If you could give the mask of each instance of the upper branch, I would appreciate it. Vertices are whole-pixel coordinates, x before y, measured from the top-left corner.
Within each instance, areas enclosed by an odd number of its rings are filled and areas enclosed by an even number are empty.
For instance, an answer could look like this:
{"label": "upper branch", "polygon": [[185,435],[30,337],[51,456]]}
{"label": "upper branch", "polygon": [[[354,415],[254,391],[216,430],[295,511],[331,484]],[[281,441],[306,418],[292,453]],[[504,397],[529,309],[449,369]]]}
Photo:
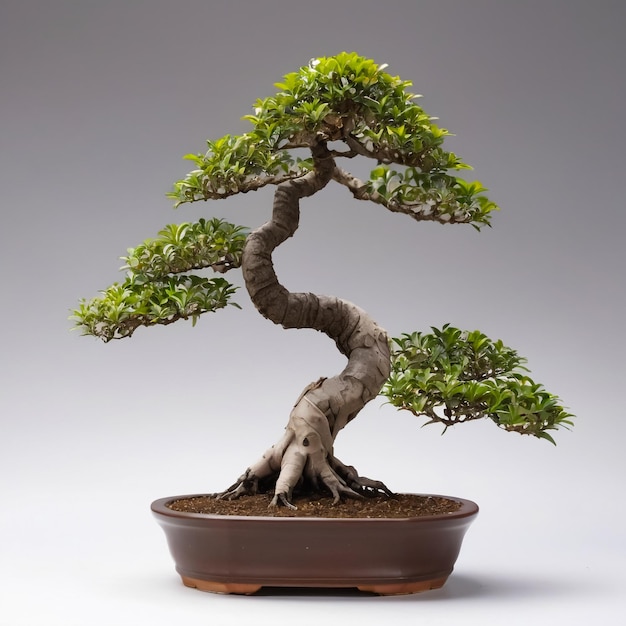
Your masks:
{"label": "upper branch", "polygon": [[[415,219],[452,223],[469,223],[478,228],[489,223],[490,213],[498,207],[484,196],[485,188],[478,182],[467,182],[449,173],[470,168],[455,154],[442,147],[448,131],[436,125],[433,118],[414,102],[417,96],[406,91],[411,83],[390,75],[373,61],[351,53],[342,53],[333,57],[314,59],[298,71],[285,76],[277,95],[256,101],[253,114],[244,117],[253,124],[253,130],[238,137],[228,135],[216,141],[208,141],[209,149],[204,155],[188,155],[197,165],[197,169],[176,184],[171,196],[179,203],[222,198],[302,178],[314,167],[312,159],[295,159],[289,150],[300,148],[312,149],[320,143],[344,142],[345,150],[330,148],[329,153],[334,157],[352,158],[359,155],[378,162],[368,181],[362,182],[339,169],[334,176],[336,181],[346,185],[358,199],[374,201],[392,211],[408,214]],[[389,164],[398,164],[399,170],[390,169]]]}
{"label": "upper branch", "polygon": [[382,166],[372,171],[370,180],[364,181],[337,166],[333,174],[333,180],[347,187],[356,199],[370,201],[383,206],[393,212],[406,214],[418,221],[435,221],[441,223],[470,223],[476,228],[489,223],[489,213],[498,207],[481,194],[483,187],[476,183],[469,183],[447,175],[431,176],[428,186],[418,172],[408,169],[404,172],[398,172]]}

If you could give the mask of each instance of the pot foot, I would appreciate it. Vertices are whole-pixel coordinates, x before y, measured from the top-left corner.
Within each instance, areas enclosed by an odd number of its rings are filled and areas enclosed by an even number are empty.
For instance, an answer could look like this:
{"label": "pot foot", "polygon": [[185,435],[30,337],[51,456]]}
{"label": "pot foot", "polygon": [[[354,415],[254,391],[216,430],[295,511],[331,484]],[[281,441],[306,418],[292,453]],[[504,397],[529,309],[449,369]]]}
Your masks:
{"label": "pot foot", "polygon": [[239,594],[248,595],[253,594],[261,589],[261,585],[253,584],[229,583],[224,583],[193,578],[185,576],[181,576],[183,584],[188,587],[197,588],[198,590],[224,594]]}
{"label": "pot foot", "polygon": [[424,581],[400,583],[386,584],[359,585],[358,590],[365,592],[374,593],[380,595],[401,595],[418,593],[441,588],[447,580],[448,576]]}
{"label": "pot foot", "polygon": [[[439,578],[423,581],[399,583],[358,585],[357,588],[361,592],[372,593],[379,595],[405,595],[418,593],[441,588],[445,583],[448,577],[446,576]],[[251,595],[259,591],[264,586],[259,584],[229,583],[203,580],[186,576],[181,576],[183,582],[185,586],[208,592],[223,594]]]}

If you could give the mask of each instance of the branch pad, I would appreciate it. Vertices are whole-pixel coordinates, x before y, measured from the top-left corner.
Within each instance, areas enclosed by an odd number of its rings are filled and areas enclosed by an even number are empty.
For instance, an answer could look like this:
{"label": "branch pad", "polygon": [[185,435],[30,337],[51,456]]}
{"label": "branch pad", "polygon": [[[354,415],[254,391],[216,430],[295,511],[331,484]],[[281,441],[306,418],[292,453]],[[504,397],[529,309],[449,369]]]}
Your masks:
{"label": "branch pad", "polygon": [[440,423],[447,428],[458,423],[488,417],[504,430],[533,435],[555,443],[548,431],[571,426],[573,416],[562,407],[558,397],[547,392],[541,384],[536,383],[527,375],[526,360],[499,340],[493,341],[479,331],[462,331],[447,324],[440,329],[432,327],[432,333],[415,332],[393,339],[392,360],[392,372],[381,392],[393,406],[409,411],[415,415],[429,418],[427,424]]}
{"label": "branch pad", "polygon": [[127,270],[126,278],[121,284],[115,283],[92,300],[82,300],[72,316],[77,326],[87,335],[94,335],[106,342],[131,336],[137,327],[172,323],[180,319],[191,319],[194,325],[199,315],[217,310],[231,304],[230,297],[238,289],[223,278],[209,278],[186,273],[195,270],[209,268],[221,273],[240,266],[242,252],[248,232],[245,228],[215,218],[210,220],[200,219],[197,223],[170,224],[160,231],[157,238],[147,240],[135,248],[129,248],[123,269]]}

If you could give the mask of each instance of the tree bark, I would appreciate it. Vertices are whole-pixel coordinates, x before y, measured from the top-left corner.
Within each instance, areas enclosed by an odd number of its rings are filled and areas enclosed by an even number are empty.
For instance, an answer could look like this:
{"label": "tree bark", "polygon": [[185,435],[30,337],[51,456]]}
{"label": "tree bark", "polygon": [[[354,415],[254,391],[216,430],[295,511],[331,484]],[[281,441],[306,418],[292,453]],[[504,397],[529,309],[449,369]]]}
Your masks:
{"label": "tree bark", "polygon": [[256,490],[260,479],[276,475],[274,505],[281,501],[289,507],[293,489],[302,478],[307,478],[316,488],[322,482],[332,493],[336,502],[342,495],[356,497],[364,490],[380,490],[390,493],[382,483],[359,477],[354,468],[343,465],[333,454],[333,444],[338,432],[355,417],[367,402],[376,397],[390,373],[390,352],[388,336],[365,311],[353,304],[339,298],[308,293],[291,293],[278,281],[272,259],[274,249],[294,234],[299,225],[300,199],[315,194],[331,180],[336,164],[324,144],[313,148],[315,168],[303,177],[280,184],[276,189],[271,220],[249,235],[243,252],[242,267],[245,284],[253,303],[262,315],[285,328],[312,328],[324,333],[334,340],[338,348],[348,359],[346,367],[336,376],[320,379],[305,388],[293,408],[284,436],[222,496],[233,497]]}

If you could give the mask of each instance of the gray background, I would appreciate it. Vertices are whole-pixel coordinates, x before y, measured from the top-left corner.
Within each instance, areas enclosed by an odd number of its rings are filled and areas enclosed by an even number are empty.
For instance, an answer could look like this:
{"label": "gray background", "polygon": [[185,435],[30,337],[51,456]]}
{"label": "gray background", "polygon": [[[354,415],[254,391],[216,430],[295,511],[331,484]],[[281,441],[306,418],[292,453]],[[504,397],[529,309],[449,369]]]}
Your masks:
{"label": "gray background", "polygon": [[[301,624],[419,620],[435,624],[469,624],[587,623],[623,613],[624,557],[623,453],[624,251],[624,3],[620,1],[326,1],[27,1],[4,0],[0,8],[0,159],[2,283],[0,461],[0,624],[46,624],[227,623],[271,623],[296,617]],[[306,383],[343,367],[331,341],[311,331],[283,331],[258,316],[242,289],[236,298],[245,310],[227,309],[190,324],[139,330],[132,339],[108,345],[70,332],[69,309],[119,278],[117,257],[170,222],[215,215],[254,227],[269,217],[270,191],[172,210],[164,192],[191,168],[181,155],[205,150],[204,140],[247,129],[241,119],[257,98],[273,94],[273,83],[314,57],[355,49],[412,82],[424,108],[455,134],[448,146],[464,157],[502,208],[487,231],[416,223],[330,188],[304,204],[301,230],[275,255],[279,275],[288,288],[340,295],[361,305],[394,335],[448,322],[500,338],[527,357],[534,375],[578,416],[575,430],[556,434],[558,446],[501,432],[488,422],[461,426],[445,434],[376,401],[339,438],[336,451],[341,458],[397,490],[465,496],[479,502],[482,513],[468,535],[455,573],[441,592],[391,599],[325,595],[225,598],[186,590],[177,579],[161,533],[149,514],[149,501],[167,495],[216,491],[226,486],[280,434],[292,403]]]}

